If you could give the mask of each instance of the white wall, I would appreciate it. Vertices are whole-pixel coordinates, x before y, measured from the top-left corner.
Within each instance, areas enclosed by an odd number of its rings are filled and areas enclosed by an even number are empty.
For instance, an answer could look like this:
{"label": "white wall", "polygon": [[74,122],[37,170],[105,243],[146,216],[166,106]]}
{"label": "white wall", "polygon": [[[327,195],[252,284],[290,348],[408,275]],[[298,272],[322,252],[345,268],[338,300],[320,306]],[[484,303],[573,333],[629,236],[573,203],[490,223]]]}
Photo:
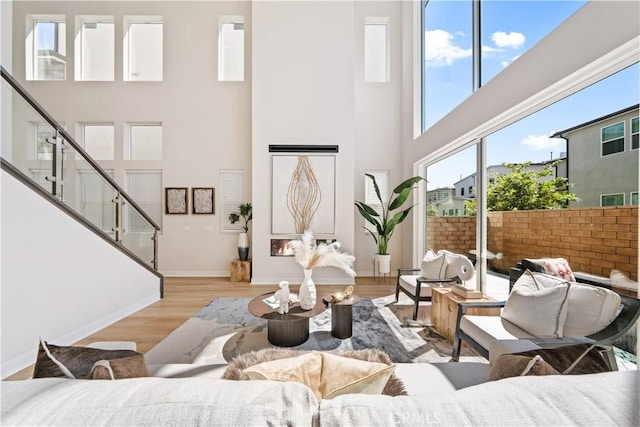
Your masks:
{"label": "white wall", "polygon": [[[302,280],[302,271],[292,258],[270,257],[270,238],[294,238],[294,236],[271,235],[271,156],[268,150],[268,144],[338,144],[340,149],[336,157],[336,238],[343,244],[342,249],[356,255],[355,269],[359,275],[372,275],[373,241],[360,227],[363,223],[353,204],[354,199],[362,200],[364,196],[364,172],[373,169],[390,169],[392,183],[399,184],[401,161],[400,95],[401,81],[401,8],[399,2],[254,2],[252,11],[253,31],[252,135],[253,139],[253,283],[273,283],[285,279],[295,282]],[[391,35],[391,83],[364,83],[363,54],[364,21],[366,16],[390,18]],[[350,283],[350,279],[336,269],[327,268],[314,271],[314,280],[318,283]],[[400,242],[393,241],[391,250],[399,251]]]}
{"label": "white wall", "polygon": [[160,296],[160,278],[141,266],[30,189],[2,170],[1,177],[1,228],[2,232],[1,249],[1,378],[5,377],[33,363],[35,359],[39,337],[59,345],[68,345],[158,300]]}
{"label": "white wall", "polygon": [[[57,120],[65,122],[70,133],[78,139],[76,123],[91,121],[115,122],[116,160],[100,162],[107,169],[113,169],[115,179],[125,188],[125,170],[147,168],[163,170],[163,187],[216,187],[216,215],[163,215],[162,231],[159,237],[159,270],[168,275],[229,276],[229,261],[237,257],[237,233],[221,233],[220,169],[241,169],[245,171],[245,194],[248,202],[251,197],[251,2],[150,2],[96,2],[90,1],[48,2],[15,2],[13,6],[13,74],[26,88]],[[65,14],[68,28],[67,35],[72,35],[75,15],[113,15],[115,24],[115,82],[74,82],[74,38],[69,36],[67,42],[67,80],[53,82],[25,81],[24,39],[25,35],[25,14]],[[163,17],[164,65],[162,82],[124,82],[122,78],[124,15],[159,15]],[[245,19],[245,82],[218,82],[218,20],[221,15],[243,15]],[[122,153],[125,122],[162,122],[164,151],[162,161],[124,161]]]}

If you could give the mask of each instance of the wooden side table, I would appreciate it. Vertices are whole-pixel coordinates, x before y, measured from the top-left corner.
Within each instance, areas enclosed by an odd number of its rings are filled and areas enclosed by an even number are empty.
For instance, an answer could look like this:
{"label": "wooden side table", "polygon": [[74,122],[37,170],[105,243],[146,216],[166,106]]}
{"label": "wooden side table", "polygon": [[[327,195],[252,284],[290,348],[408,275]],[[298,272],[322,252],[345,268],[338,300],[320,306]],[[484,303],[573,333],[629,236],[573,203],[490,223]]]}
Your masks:
{"label": "wooden side table", "polygon": [[[431,320],[433,326],[437,333],[444,337],[448,342],[453,343],[458,311],[458,302],[481,301],[497,301],[485,295],[482,298],[468,299],[454,293],[448,288],[432,288],[432,295]],[[494,307],[488,308],[480,307],[468,309],[467,314],[476,315],[500,315],[500,307]]]}
{"label": "wooden side table", "polygon": [[332,298],[331,295],[325,295],[323,298],[325,305],[331,304],[331,335],[337,338],[342,339],[350,338],[352,335],[352,315],[353,311],[352,307],[359,302],[360,298],[356,295],[352,293],[351,297],[340,302],[334,303],[331,302]]}
{"label": "wooden side table", "polygon": [[250,282],[251,278],[251,260],[243,261],[237,260],[233,260],[230,265],[230,282]]}

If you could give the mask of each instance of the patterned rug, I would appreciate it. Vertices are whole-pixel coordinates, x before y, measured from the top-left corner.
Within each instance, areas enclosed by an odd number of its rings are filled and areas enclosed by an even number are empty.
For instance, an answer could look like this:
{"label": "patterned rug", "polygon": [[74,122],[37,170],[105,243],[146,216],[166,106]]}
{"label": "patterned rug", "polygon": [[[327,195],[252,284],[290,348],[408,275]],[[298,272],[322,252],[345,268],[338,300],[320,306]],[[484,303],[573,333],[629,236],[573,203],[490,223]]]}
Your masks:
{"label": "patterned rug", "polygon": [[[331,336],[331,313],[330,308],[310,319],[310,340],[292,349],[319,350],[351,350],[375,348],[385,351],[395,363],[408,362],[448,362],[451,355],[451,345],[430,328],[430,305],[421,305],[417,322],[411,319],[413,307],[411,300],[402,295],[398,303],[394,302],[394,295],[373,299],[363,299],[353,307],[353,336],[343,340]],[[236,356],[251,351],[274,346],[267,341],[267,321],[255,317],[249,313],[247,307],[251,298],[217,298],[145,354],[148,364],[184,363],[203,364],[227,363]],[[471,350],[464,348],[460,359],[466,361],[487,361]]]}

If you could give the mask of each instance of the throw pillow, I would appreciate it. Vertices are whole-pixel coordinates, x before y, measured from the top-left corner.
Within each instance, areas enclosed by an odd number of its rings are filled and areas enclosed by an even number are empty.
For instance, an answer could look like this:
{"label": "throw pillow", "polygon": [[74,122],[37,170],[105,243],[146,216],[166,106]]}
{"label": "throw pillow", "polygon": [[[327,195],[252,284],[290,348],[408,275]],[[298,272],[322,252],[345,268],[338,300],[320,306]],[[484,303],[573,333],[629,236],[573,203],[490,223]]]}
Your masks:
{"label": "throw pillow", "polygon": [[[297,350],[281,348],[268,348],[246,353],[235,358],[231,361],[222,376],[223,379],[236,380],[240,380],[242,376],[242,371],[247,368],[266,361],[295,357],[310,352],[305,350]],[[334,352],[333,354],[360,360],[383,363],[391,366],[393,363],[386,352],[376,349],[363,349],[359,350],[355,350]],[[395,374],[392,374],[382,392],[382,394],[391,396],[406,395],[406,391],[402,382]]]}
{"label": "throw pillow", "polygon": [[492,371],[490,375],[494,379],[520,375],[519,370],[525,359],[530,361],[537,356],[546,363],[538,366],[532,375],[562,374],[567,375],[589,374],[612,371],[603,353],[603,349],[594,345],[586,344],[579,344],[570,346],[548,349],[539,349],[511,354],[506,354],[499,356],[496,362],[492,367]]}
{"label": "throw pillow", "polygon": [[54,377],[62,377],[82,379],[88,378],[95,363],[100,360],[107,360],[135,356],[142,356],[142,354],[132,350],[106,350],[82,347],[68,346],[58,346],[47,343],[41,339],[39,346],[37,357],[34,369],[33,378]]}
{"label": "throw pillow", "polygon": [[577,283],[572,283],[569,289],[567,307],[567,317],[564,326],[563,335],[566,337],[574,337],[591,335],[607,327],[618,316],[618,310],[621,300],[620,296],[616,293],[605,288]]}
{"label": "throw pillow", "polygon": [[566,259],[562,258],[542,258],[538,259],[523,259],[522,262],[523,267],[532,271],[540,272],[553,275],[554,276],[559,277],[570,282],[576,282],[575,277]]}
{"label": "throw pillow", "polygon": [[434,251],[430,248],[429,248],[425,254],[424,258],[423,256],[423,261],[427,261],[436,257],[436,255]]}
{"label": "throw pillow", "polygon": [[243,378],[254,380],[296,381],[307,385],[314,393],[318,399],[330,399],[340,395],[352,393],[381,394],[395,367],[383,363],[362,361],[322,352],[311,352],[296,357],[265,362],[248,368],[243,371]]}
{"label": "throw pillow", "polygon": [[149,377],[149,371],[142,353],[138,355],[122,358],[107,360],[100,360],[95,363],[89,375],[89,379],[109,379],[111,380],[129,378]]}
{"label": "throw pillow", "polygon": [[421,264],[420,275],[427,279],[445,279],[446,263],[446,259],[444,255],[438,255],[433,258],[429,260],[425,261],[423,260]]}
{"label": "throw pillow", "polygon": [[510,377],[532,375],[540,376],[541,375],[557,375],[559,372],[538,355],[532,356],[517,354],[504,354],[499,356],[496,362],[492,365],[489,379],[492,381]]}
{"label": "throw pillow", "polygon": [[559,338],[563,337],[564,324],[566,320],[568,307],[567,300],[569,283],[554,277],[526,270],[520,277],[514,285],[501,314],[502,318],[514,324],[535,337],[546,338]]}

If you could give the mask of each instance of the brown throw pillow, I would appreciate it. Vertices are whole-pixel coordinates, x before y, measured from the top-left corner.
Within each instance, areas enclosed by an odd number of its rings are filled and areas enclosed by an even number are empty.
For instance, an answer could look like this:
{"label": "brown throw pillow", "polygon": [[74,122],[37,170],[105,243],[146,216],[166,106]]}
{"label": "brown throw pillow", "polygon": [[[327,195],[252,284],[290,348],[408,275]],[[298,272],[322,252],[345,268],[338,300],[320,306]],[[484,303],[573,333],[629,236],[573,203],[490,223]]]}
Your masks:
{"label": "brown throw pillow", "polygon": [[134,356],[142,356],[142,354],[132,350],[106,350],[82,347],[68,346],[58,346],[47,343],[41,340],[39,346],[38,352],[33,375],[33,378],[56,377],[63,377],[81,379],[88,379],[95,363],[101,360],[117,359]]}
{"label": "brown throw pillow", "polygon": [[[546,365],[544,369],[540,366],[536,367],[535,372],[542,372],[540,373],[532,373],[532,375],[566,374],[571,375],[607,372],[611,370],[606,358],[603,353],[603,349],[597,346],[588,344],[580,344],[564,347],[549,349],[540,349],[517,353],[501,355],[494,364],[490,376],[496,379],[512,376],[519,376],[521,371],[517,371],[522,367],[522,363],[527,363],[538,355]],[[516,358],[514,358],[519,356],[528,360],[525,362]]]}
{"label": "brown throw pillow", "polygon": [[89,378],[92,379],[102,379],[111,380],[128,378],[149,377],[149,371],[142,353],[138,355],[122,358],[107,360],[101,360],[95,363],[93,368],[90,373]]}
{"label": "brown throw pillow", "polygon": [[[305,350],[297,350],[278,348],[268,348],[243,354],[233,359],[229,364],[222,377],[223,379],[236,380],[242,379],[242,371],[247,368],[265,362],[279,359],[295,357],[310,352]],[[363,349],[361,350],[356,350],[337,352],[330,352],[336,355],[366,361],[383,363],[389,365],[394,365],[387,353],[377,349]],[[395,374],[391,376],[383,390],[382,394],[391,396],[408,395],[401,380]]]}
{"label": "brown throw pillow", "polygon": [[502,354],[492,366],[489,379],[492,381],[510,377],[533,375],[537,376],[546,375],[557,375],[560,373],[539,356],[527,356],[515,354]]}

